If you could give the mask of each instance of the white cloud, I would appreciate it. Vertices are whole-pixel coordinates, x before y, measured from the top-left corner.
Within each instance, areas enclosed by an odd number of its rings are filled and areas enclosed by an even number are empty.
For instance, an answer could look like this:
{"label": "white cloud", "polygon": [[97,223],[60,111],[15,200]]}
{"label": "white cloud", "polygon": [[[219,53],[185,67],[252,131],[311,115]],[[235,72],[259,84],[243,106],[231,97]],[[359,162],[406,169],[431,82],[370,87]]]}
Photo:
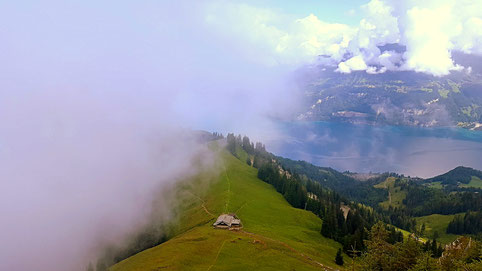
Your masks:
{"label": "white cloud", "polygon": [[[372,0],[360,8],[365,15],[356,28],[343,24],[325,22],[313,14],[303,18],[295,18],[289,15],[277,13],[271,10],[226,1],[214,2],[216,9],[211,9],[208,17],[211,25],[230,35],[234,35],[241,47],[246,48],[247,55],[252,54],[249,49],[251,45],[261,48],[263,53],[251,57],[256,61],[264,61],[271,64],[299,64],[313,61],[322,55],[321,63],[336,66],[339,72],[350,72],[354,70],[366,70],[371,73],[389,70],[412,70],[440,76],[463,68],[452,61],[451,52],[456,50],[471,54],[482,54],[482,1],[474,0],[429,0],[425,1],[405,0]],[[378,46],[396,43],[406,46],[406,51],[403,55],[395,51],[381,52]]]}
{"label": "white cloud", "polygon": [[468,19],[463,22],[463,30],[461,34],[458,38],[454,40],[454,44],[456,48],[465,53],[471,54],[472,53],[482,54],[482,18],[478,17],[473,17]]}
{"label": "white cloud", "polygon": [[392,70],[396,70],[399,68],[396,64],[401,62],[402,58],[401,54],[394,51],[386,51],[379,55],[378,58],[378,62],[379,64],[387,69]]}
{"label": "white cloud", "polygon": [[405,69],[431,73],[435,75],[445,75],[456,68],[451,56],[450,50],[454,47],[451,41],[451,37],[458,34],[461,30],[457,25],[452,25],[451,11],[452,7],[447,5],[435,9],[421,8],[415,7],[407,11],[407,23],[404,30],[404,40],[407,47],[407,51],[404,56],[406,60],[404,67]]}
{"label": "white cloud", "polygon": [[[250,59],[270,65],[283,64],[297,64],[309,62],[315,60],[318,55],[325,55],[337,62],[341,61],[348,45],[356,32],[356,28],[343,24],[325,22],[320,20],[315,15],[311,14],[303,18],[295,18],[286,14],[280,14],[264,8],[260,8],[238,3],[222,1],[214,1],[207,7],[206,24],[220,34],[227,36],[240,50],[244,54]],[[254,45],[258,50],[250,50]]]}
{"label": "white cloud", "polygon": [[387,68],[385,67],[381,67],[380,69],[376,69],[378,68],[374,66],[369,66],[366,70],[367,73],[370,74],[378,74],[383,73],[387,71]]}
{"label": "white cloud", "polygon": [[338,61],[342,59],[345,48],[347,47],[355,32],[355,29],[343,24],[337,24],[327,23],[319,20],[315,15],[311,14],[304,18],[296,20],[293,30],[295,30],[291,37],[293,38],[292,42],[296,43],[301,42],[300,47],[302,49],[309,55],[327,55]]}
{"label": "white cloud", "polygon": [[346,61],[339,63],[337,71],[344,73],[349,73],[352,71],[366,70],[368,67],[365,62],[362,56],[358,55],[351,58]]}

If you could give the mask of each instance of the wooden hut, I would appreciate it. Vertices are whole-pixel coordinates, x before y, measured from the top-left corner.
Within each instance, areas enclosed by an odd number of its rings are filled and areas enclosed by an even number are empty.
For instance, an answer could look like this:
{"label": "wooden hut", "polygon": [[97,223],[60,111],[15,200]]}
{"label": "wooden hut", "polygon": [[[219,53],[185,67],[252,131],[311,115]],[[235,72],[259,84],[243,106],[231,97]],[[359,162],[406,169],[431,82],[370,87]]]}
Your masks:
{"label": "wooden hut", "polygon": [[213,227],[217,228],[226,229],[233,229],[240,228],[241,226],[241,222],[239,218],[237,218],[235,214],[221,214],[217,219],[215,223],[213,223]]}

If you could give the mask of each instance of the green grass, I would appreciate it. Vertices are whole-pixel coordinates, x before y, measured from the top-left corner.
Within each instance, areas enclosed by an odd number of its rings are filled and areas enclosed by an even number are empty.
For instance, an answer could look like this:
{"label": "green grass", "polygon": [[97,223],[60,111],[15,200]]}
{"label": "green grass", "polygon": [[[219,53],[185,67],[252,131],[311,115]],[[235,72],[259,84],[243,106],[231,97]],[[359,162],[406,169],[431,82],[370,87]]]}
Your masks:
{"label": "green grass", "polygon": [[[139,270],[302,270],[311,270],[322,269],[320,263],[329,269],[340,269],[334,263],[334,258],[340,244],[330,239],[324,238],[320,233],[322,221],[310,212],[294,208],[270,185],[257,179],[257,170],[249,166],[243,161],[222,150],[220,154],[219,166],[221,170],[219,175],[203,174],[180,186],[178,194],[183,196],[178,210],[180,217],[174,231],[174,237],[160,245],[137,254],[111,267],[110,271]],[[225,212],[235,212],[242,221],[244,228],[238,232],[211,228],[211,224],[218,215]]]}
{"label": "green grass", "polygon": [[423,88],[420,88],[421,91],[428,92],[430,93],[434,91],[433,90],[432,88],[421,87]]}
{"label": "green grass", "polygon": [[456,93],[460,93],[460,91],[459,84],[456,83],[448,79],[447,82],[450,86],[453,92]]}
{"label": "green grass", "polygon": [[402,191],[400,187],[395,187],[395,182],[396,178],[394,177],[388,177],[386,180],[374,186],[376,188],[386,189],[387,190],[389,194],[386,201],[380,203],[380,207],[387,209],[390,207],[388,206],[396,207],[400,207],[404,206],[403,201],[406,197],[406,191]]}
{"label": "green grass", "polygon": [[426,216],[416,218],[417,226],[419,227],[423,224],[425,224],[425,230],[424,234],[426,237],[432,239],[434,232],[438,232],[439,236],[438,241],[444,244],[447,244],[453,241],[457,238],[457,235],[451,234],[447,234],[446,231],[448,225],[450,221],[452,221],[455,215],[447,215],[434,214]]}
{"label": "green grass", "polygon": [[449,90],[441,89],[438,90],[439,95],[443,98],[448,98],[448,94],[451,92]]}
{"label": "green grass", "polygon": [[236,146],[236,156],[240,161],[245,162],[246,162],[249,156],[247,152],[241,147],[237,145]]}
{"label": "green grass", "polygon": [[470,106],[466,107],[461,108],[461,112],[466,115],[470,117],[471,117],[472,113],[472,107]]}
{"label": "green grass", "polygon": [[[411,238],[412,232],[407,231],[392,225],[396,230],[402,232],[402,233],[404,240],[406,240],[410,238]],[[419,240],[422,242],[426,242],[428,239],[425,237],[420,237],[419,235]]]}
{"label": "green grass", "polygon": [[442,185],[441,181],[437,181],[439,182],[432,182],[428,184],[428,187],[436,189],[443,189],[443,185]]}
{"label": "green grass", "polygon": [[460,184],[459,186],[463,188],[475,188],[482,189],[482,180],[479,178],[473,175],[471,181],[467,184]]}

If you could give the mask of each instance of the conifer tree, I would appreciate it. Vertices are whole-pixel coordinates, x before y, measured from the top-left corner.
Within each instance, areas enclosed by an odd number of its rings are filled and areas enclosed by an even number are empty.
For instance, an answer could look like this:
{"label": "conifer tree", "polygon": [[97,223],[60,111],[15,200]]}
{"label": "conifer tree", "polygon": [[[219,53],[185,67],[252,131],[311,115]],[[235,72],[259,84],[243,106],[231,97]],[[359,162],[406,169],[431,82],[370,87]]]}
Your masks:
{"label": "conifer tree", "polygon": [[343,257],[342,254],[342,250],[340,249],[338,249],[335,259],[335,263],[338,265],[343,265],[344,263]]}

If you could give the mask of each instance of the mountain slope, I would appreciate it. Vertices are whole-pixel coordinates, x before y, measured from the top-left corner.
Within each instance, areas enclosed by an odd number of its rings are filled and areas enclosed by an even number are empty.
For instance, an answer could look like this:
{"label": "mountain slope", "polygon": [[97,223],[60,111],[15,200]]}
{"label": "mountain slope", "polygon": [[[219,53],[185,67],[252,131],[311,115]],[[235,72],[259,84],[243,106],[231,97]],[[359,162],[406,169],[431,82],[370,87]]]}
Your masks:
{"label": "mountain slope", "polygon": [[[247,165],[224,150],[220,150],[220,160],[221,174],[215,177],[204,176],[182,186],[177,193],[184,198],[180,208],[181,217],[176,226],[179,234],[163,244],[135,255],[111,267],[111,271],[136,270],[245,270],[249,269],[264,270],[302,270],[325,269],[330,270],[338,268],[333,261],[337,250],[341,245],[320,235],[321,220],[310,212],[291,207],[281,195],[275,191],[273,187],[257,178],[257,170]],[[213,229],[211,225],[218,214],[235,212],[242,221],[244,228],[238,232],[225,230]],[[210,182],[209,188],[201,195],[202,187]]]}
{"label": "mountain slope", "polygon": [[425,180],[425,183],[429,183],[448,188],[454,188],[458,187],[463,188],[482,188],[482,171],[466,167],[460,166],[448,172],[429,179]]}
{"label": "mountain slope", "polygon": [[425,126],[459,126],[467,128],[480,130],[482,126],[482,91],[482,72],[480,68],[480,57],[472,58],[461,55],[457,57],[462,65],[473,67],[470,73],[466,71],[454,72],[446,76],[438,77],[412,71],[389,71],[379,74],[370,74],[364,71],[357,71],[347,74],[335,72],[333,67],[320,66],[314,67],[310,66],[300,71],[300,81],[302,82],[306,104],[305,110],[298,115],[298,119],[311,120],[345,121],[355,123]]}

